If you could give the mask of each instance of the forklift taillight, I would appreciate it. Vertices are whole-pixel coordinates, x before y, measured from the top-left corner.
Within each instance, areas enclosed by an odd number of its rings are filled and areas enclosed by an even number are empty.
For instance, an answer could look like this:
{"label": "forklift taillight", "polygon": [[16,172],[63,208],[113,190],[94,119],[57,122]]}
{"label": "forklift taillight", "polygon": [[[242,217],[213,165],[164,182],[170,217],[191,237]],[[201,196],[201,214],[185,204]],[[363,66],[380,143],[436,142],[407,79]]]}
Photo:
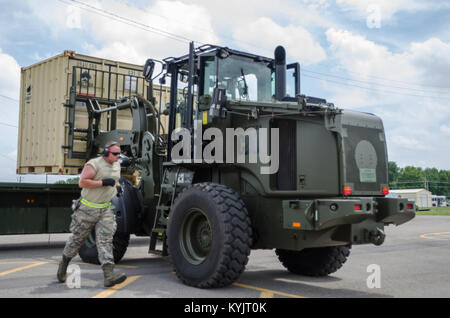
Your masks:
{"label": "forklift taillight", "polygon": [[343,194],[344,196],[348,196],[352,194],[352,187],[348,186],[344,186],[343,189]]}

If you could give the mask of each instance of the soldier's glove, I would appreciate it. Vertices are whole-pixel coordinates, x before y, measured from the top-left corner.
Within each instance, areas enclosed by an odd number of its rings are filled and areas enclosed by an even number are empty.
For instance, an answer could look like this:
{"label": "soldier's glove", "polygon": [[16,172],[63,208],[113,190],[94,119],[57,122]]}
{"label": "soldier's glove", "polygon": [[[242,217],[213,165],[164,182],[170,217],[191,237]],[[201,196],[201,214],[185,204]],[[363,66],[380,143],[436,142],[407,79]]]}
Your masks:
{"label": "soldier's glove", "polygon": [[110,186],[112,187],[116,185],[116,181],[114,179],[110,178],[106,179],[103,179],[102,182],[102,186]]}

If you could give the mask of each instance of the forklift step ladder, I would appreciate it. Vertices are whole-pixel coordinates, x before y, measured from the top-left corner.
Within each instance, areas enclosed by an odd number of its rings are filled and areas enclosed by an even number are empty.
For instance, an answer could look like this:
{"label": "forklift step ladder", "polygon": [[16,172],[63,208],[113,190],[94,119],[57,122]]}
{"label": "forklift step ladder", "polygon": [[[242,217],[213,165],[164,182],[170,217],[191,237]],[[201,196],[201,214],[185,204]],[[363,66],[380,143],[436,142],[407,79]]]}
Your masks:
{"label": "forklift step ladder", "polygon": [[[180,169],[179,168],[177,172],[177,176],[171,184],[168,175],[168,169],[165,169],[163,176],[158,203],[156,208],[156,212],[154,224],[150,238],[150,242],[149,253],[158,254],[164,256],[168,256],[167,246],[166,239],[167,241],[166,231],[167,225],[167,221],[170,211],[170,209],[174,201],[176,194],[178,174]],[[162,241],[162,250],[157,250],[156,247],[158,241]]]}

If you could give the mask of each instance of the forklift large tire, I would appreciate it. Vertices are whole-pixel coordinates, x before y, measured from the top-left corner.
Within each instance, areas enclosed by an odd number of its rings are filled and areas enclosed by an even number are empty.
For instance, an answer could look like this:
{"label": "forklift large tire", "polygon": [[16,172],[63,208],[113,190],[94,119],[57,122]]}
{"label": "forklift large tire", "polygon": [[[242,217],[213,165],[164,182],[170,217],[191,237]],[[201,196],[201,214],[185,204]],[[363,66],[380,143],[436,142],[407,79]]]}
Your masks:
{"label": "forklift large tire", "polygon": [[[99,265],[100,263],[98,256],[97,246],[95,240],[95,231],[91,232],[91,233],[86,241],[82,246],[79,251],[79,255],[82,260],[86,263],[95,264]],[[130,234],[116,233],[113,238],[113,250],[114,262],[117,264],[123,257],[127,249],[129,242]]]}
{"label": "forklift large tire", "polygon": [[350,253],[351,245],[345,246],[338,246],[315,248],[309,248],[299,251],[294,251],[278,249],[276,251],[277,256],[284,267],[294,274],[319,277],[326,276],[337,271],[346,261]]}
{"label": "forklift large tire", "polygon": [[201,288],[210,288],[223,287],[231,284],[237,280],[244,270],[247,263],[252,243],[252,232],[250,218],[243,202],[235,191],[225,186],[212,183],[199,183],[189,187],[180,193],[174,203],[169,216],[168,225],[168,248],[176,274],[181,281],[190,286]]}

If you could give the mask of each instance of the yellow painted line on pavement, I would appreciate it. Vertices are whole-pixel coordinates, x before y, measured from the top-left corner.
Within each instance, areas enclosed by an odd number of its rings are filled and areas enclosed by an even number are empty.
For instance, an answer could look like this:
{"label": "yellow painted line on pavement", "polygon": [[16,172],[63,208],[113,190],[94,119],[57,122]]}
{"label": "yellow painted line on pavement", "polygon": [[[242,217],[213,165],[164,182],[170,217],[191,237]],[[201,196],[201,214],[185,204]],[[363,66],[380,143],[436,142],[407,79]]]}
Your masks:
{"label": "yellow painted line on pavement", "polygon": [[106,290],[98,294],[91,298],[106,298],[110,296],[138,279],[142,277],[143,276],[132,276],[130,277],[129,277],[122,283],[109,288]]}
{"label": "yellow painted line on pavement", "polygon": [[23,264],[33,264],[37,262],[35,261],[3,261],[5,262],[0,262],[0,265],[6,265]]}
{"label": "yellow painted line on pavement", "polygon": [[424,234],[420,235],[421,238],[433,240],[450,240],[450,232],[440,232],[436,233],[432,233]]}
{"label": "yellow painted line on pavement", "polygon": [[138,267],[139,266],[125,265],[116,264],[115,267],[124,268],[133,269],[137,269]]}
{"label": "yellow painted line on pavement", "polygon": [[233,283],[233,285],[240,287],[254,290],[262,292],[261,293],[260,298],[271,298],[275,295],[278,295],[293,298],[306,298],[306,297],[277,291],[261,288],[249,285],[247,285],[239,283]]}
{"label": "yellow painted line on pavement", "polygon": [[272,292],[267,291],[263,291],[263,293],[262,291],[259,298],[274,298],[274,293]]}
{"label": "yellow painted line on pavement", "polygon": [[[124,268],[132,269],[136,269],[139,267],[130,265],[124,265],[116,264],[115,267]],[[72,262],[69,264],[86,265],[91,265],[98,266],[100,265],[88,263],[82,262]]]}
{"label": "yellow painted line on pavement", "polygon": [[24,266],[9,270],[8,271],[0,272],[0,277],[3,276],[17,272],[28,269],[42,265],[47,264],[49,263],[47,262],[37,262]]}
{"label": "yellow painted line on pavement", "polygon": [[[116,264],[115,267],[118,267],[132,269],[137,269],[138,267],[139,266],[125,265]],[[91,265],[98,266],[100,265],[94,264],[83,262],[70,262],[70,264],[83,265]],[[59,264],[59,261],[54,261],[52,262],[47,262],[50,264]]]}

